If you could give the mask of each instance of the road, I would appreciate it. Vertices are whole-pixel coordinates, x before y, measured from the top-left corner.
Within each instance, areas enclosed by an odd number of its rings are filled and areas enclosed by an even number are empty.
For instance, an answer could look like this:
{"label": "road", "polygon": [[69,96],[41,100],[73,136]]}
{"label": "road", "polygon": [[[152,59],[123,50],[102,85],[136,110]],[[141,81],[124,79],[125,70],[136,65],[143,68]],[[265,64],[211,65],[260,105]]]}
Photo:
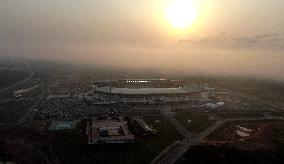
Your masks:
{"label": "road", "polygon": [[173,125],[178,132],[184,137],[182,138],[189,139],[192,137],[192,133],[186,128],[177,120],[173,117],[168,117],[167,119],[171,125]]}

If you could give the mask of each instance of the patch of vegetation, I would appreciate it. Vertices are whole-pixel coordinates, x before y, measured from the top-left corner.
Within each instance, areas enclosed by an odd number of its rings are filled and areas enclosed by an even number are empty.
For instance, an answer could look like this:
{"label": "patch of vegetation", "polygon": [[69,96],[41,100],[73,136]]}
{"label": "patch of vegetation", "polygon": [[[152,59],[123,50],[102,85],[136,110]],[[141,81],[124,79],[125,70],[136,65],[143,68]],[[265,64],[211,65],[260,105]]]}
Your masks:
{"label": "patch of vegetation", "polygon": [[280,117],[284,117],[284,112],[273,112],[275,113],[271,113],[271,115]]}
{"label": "patch of vegetation", "polygon": [[260,117],[264,117],[264,115],[259,113],[249,113],[251,112],[245,113],[240,113],[242,112],[235,113],[231,113],[227,112],[225,113],[218,113],[218,117],[219,116],[223,118],[249,118]]}
{"label": "patch of vegetation", "polygon": [[262,100],[269,102],[278,103],[282,103],[284,100],[284,83],[280,82],[275,82],[267,80],[261,80],[257,79],[257,80],[252,79],[236,78],[226,78],[222,79],[216,79],[209,82],[214,85],[219,87],[228,89],[233,91],[240,92],[245,94],[254,96]]}
{"label": "patch of vegetation", "polygon": [[198,163],[215,163],[226,164],[224,163],[237,164],[241,163],[244,164],[259,163],[272,164],[278,164],[283,163],[284,159],[283,155],[284,151],[283,152],[284,145],[275,150],[267,150],[249,151],[241,150],[236,148],[225,146],[210,146],[205,145],[201,146],[192,146],[190,149],[184,156],[181,160],[177,162],[177,164]]}
{"label": "patch of vegetation", "polygon": [[220,141],[233,140],[237,139],[234,132],[237,125],[251,129],[254,131],[258,131],[258,127],[262,129],[260,134],[259,135],[257,140],[251,140],[256,144],[257,142],[264,143],[269,143],[268,147],[269,146],[276,146],[280,144],[284,144],[284,135],[283,130],[284,132],[284,127],[283,125],[284,121],[280,120],[258,120],[254,121],[234,121],[228,122],[224,124],[223,125],[208,136],[207,135],[207,140],[215,140]]}
{"label": "patch of vegetation", "polygon": [[197,133],[200,132],[208,127],[214,123],[214,120],[210,120],[209,117],[210,117],[207,113],[203,113],[187,111],[177,111],[176,114],[175,118],[179,121],[188,129],[193,133]]}
{"label": "patch of vegetation", "polygon": [[33,102],[29,100],[9,100],[11,101],[6,101],[0,102],[0,122],[14,122],[21,118],[21,116],[23,116],[33,104]]}
{"label": "patch of vegetation", "polygon": [[0,127],[0,161],[12,161],[18,163],[26,164],[47,163],[45,164],[52,163],[58,163],[58,161],[53,150],[49,142],[49,136],[33,130],[33,129],[28,128],[21,125],[9,124],[5,124]]}
{"label": "patch of vegetation", "polygon": [[29,76],[29,73],[27,72],[7,70],[1,71],[0,69],[0,89],[2,89],[10,86],[20,81],[25,79],[25,78]]}

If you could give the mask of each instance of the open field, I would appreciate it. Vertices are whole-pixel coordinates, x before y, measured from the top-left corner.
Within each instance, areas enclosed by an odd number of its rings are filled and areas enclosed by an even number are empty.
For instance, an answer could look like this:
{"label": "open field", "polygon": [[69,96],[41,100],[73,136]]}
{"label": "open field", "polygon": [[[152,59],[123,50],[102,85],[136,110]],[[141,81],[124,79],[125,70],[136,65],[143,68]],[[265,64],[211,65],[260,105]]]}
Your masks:
{"label": "open field", "polygon": [[214,163],[227,164],[227,163],[234,164],[251,164],[255,163],[268,164],[279,164],[283,163],[284,158],[283,156],[284,150],[282,146],[282,148],[278,148],[274,150],[266,150],[248,151],[235,148],[230,146],[224,145],[220,146],[208,145],[200,145],[196,146],[192,146],[184,156],[183,158],[179,160],[176,164],[203,163]]}
{"label": "open field", "polygon": [[274,82],[266,80],[247,79],[237,78],[226,78],[219,80],[215,79],[209,82],[211,84],[216,87],[221,89],[225,89],[229,90],[246,95],[251,96],[260,100],[270,103],[276,104],[283,105],[284,99],[284,83],[282,82]]}
{"label": "open field", "polygon": [[281,112],[274,112],[270,114],[272,115],[282,117],[284,117],[284,112],[283,111]]}
{"label": "open field", "polygon": [[224,112],[220,113],[217,113],[217,115],[223,118],[241,118],[245,117],[248,118],[253,117],[251,118],[256,117],[263,117],[264,115],[260,113],[244,112]]}
{"label": "open field", "polygon": [[2,89],[10,86],[11,85],[12,85],[24,79],[29,76],[29,73],[28,72],[16,71],[12,71],[8,70],[2,71],[0,69],[0,89]]}
{"label": "open field", "polygon": [[23,115],[28,111],[29,107],[31,107],[33,103],[32,101],[28,100],[18,100],[16,101],[13,100],[9,101],[4,101],[0,102],[0,123],[3,122],[14,122],[16,121]]}
{"label": "open field", "polygon": [[175,117],[175,118],[183,124],[187,129],[193,133],[197,133],[200,132],[210,126],[214,121],[215,120],[210,120],[209,117],[210,117],[209,114],[205,113],[196,112],[190,111],[177,111]]}
{"label": "open field", "polygon": [[9,124],[3,124],[0,128],[0,161],[10,161],[18,163],[26,164],[47,163],[59,163],[50,143],[49,136],[28,128],[21,125]]}
{"label": "open field", "polygon": [[[205,142],[212,143],[226,143],[237,147],[246,150],[270,149],[274,149],[280,145],[284,146],[284,122],[279,120],[259,120],[257,121],[239,121],[229,122],[225,124],[218,129],[207,137]],[[236,126],[245,127],[251,131],[245,132],[250,135],[246,137],[242,137],[236,134],[236,130],[240,129]],[[284,149],[284,147],[281,148]]]}
{"label": "open field", "polygon": [[[226,123],[219,128],[208,136],[201,144],[191,147],[183,157],[176,164],[199,163],[234,163],[232,164],[242,163],[246,164],[255,163],[278,164],[283,163],[284,157],[283,158],[284,148],[284,122],[277,120],[260,120],[256,121],[238,121],[230,122]],[[237,126],[243,127],[249,130],[246,132],[250,135],[246,137],[242,137],[236,134],[236,130],[240,130]]]}

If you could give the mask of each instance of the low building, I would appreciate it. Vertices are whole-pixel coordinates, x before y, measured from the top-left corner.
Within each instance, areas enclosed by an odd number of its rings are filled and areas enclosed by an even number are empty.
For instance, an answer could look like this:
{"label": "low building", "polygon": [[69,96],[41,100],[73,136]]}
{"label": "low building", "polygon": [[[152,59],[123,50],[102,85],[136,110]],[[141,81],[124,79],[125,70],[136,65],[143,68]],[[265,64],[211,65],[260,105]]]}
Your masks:
{"label": "low building", "polygon": [[158,132],[157,131],[148,125],[144,120],[140,119],[134,119],[134,120],[139,126],[143,131],[143,135],[154,135]]}
{"label": "low building", "polygon": [[69,130],[76,129],[76,122],[74,121],[52,121],[49,126],[48,130],[52,131],[61,130]]}
{"label": "low building", "polygon": [[104,144],[121,143],[125,143],[134,142],[134,137],[130,132],[126,121],[122,119],[118,120],[112,119],[107,119],[103,120],[93,120],[87,123],[86,131],[88,139],[88,144]]}

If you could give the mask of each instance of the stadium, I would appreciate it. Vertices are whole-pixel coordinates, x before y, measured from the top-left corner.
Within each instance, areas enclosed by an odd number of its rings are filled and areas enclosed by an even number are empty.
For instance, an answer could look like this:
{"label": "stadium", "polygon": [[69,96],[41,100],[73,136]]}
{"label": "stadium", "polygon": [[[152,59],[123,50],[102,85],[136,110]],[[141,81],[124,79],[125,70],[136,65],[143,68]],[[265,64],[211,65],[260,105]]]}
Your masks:
{"label": "stadium", "polygon": [[96,104],[115,104],[119,103],[126,104],[142,104],[146,105],[153,104],[157,104],[161,105],[163,104],[186,103],[200,101],[202,93],[205,91],[199,87],[194,87],[189,85],[184,81],[179,80],[157,79],[124,79],[126,80],[108,81],[98,81],[94,83],[93,99]]}

